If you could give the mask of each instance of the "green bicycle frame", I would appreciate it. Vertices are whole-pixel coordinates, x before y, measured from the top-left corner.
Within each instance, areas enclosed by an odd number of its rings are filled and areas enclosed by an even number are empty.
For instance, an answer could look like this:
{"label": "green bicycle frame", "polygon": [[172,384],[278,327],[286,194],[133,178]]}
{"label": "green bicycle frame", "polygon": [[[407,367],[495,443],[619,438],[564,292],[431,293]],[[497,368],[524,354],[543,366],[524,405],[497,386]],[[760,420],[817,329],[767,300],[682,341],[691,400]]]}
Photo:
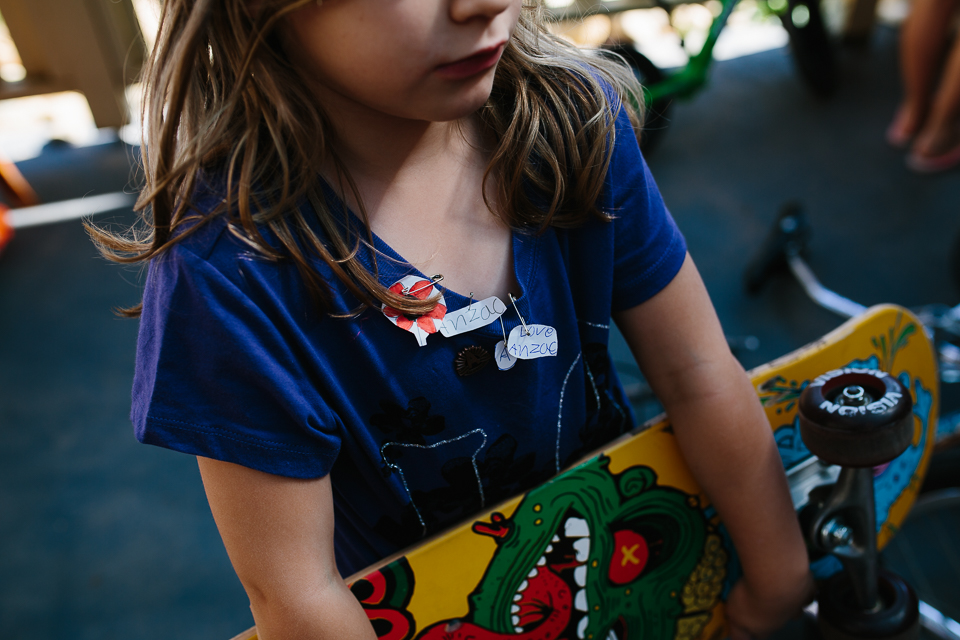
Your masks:
{"label": "green bicycle frame", "polygon": [[674,97],[688,97],[694,93],[706,83],[708,69],[711,63],[714,47],[729,17],[739,0],[722,0],[722,9],[712,22],[706,39],[700,51],[689,58],[687,64],[679,71],[670,75],[664,79],[649,86],[644,86],[644,94],[645,104],[650,105],[657,101]]}

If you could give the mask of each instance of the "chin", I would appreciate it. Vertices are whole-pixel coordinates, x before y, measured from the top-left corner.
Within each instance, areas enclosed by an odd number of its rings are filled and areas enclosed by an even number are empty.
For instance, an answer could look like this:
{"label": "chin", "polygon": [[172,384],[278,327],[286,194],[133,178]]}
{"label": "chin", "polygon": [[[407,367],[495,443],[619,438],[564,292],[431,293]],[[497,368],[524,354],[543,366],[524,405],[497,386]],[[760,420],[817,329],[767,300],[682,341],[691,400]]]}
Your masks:
{"label": "chin", "polygon": [[428,119],[435,122],[443,122],[459,120],[471,116],[484,106],[485,100],[478,104],[455,109],[443,110]]}
{"label": "chin", "polygon": [[435,121],[448,121],[463,118],[473,114],[486,104],[492,91],[492,73],[489,78],[452,97],[447,101],[438,101],[435,115],[429,119]]}

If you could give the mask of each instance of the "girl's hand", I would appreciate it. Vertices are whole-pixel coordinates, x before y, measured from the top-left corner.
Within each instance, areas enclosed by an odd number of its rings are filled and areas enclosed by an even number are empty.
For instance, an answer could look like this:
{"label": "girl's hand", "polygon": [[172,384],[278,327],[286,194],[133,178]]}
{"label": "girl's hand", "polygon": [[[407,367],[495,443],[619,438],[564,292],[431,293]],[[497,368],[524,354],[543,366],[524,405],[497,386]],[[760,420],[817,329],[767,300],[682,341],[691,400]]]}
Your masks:
{"label": "girl's hand", "polygon": [[752,588],[746,579],[741,579],[733,588],[727,603],[726,612],[730,630],[730,640],[756,640],[764,638],[781,627],[788,621],[800,614],[803,607],[811,602],[814,596],[813,576],[808,571],[801,580],[791,579],[787,576],[783,576],[779,588],[761,590]]}

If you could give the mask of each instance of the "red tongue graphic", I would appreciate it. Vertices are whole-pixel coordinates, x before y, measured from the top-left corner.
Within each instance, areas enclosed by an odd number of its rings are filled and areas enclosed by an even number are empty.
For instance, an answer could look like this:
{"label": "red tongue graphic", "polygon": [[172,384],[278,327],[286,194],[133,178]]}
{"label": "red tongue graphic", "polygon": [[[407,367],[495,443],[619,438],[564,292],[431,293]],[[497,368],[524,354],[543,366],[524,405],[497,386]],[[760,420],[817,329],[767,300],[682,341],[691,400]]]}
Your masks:
{"label": "red tongue graphic", "polygon": [[536,576],[527,578],[528,586],[522,594],[522,599],[519,604],[521,612],[510,614],[520,616],[520,627],[539,623],[527,633],[517,633],[501,634],[480,627],[470,622],[463,622],[458,620],[439,623],[420,636],[421,640],[556,640],[570,622],[572,601],[570,589],[562,579],[546,567],[538,567]]}
{"label": "red tongue graphic", "polygon": [[538,623],[554,609],[560,609],[565,603],[569,611],[569,605],[572,599],[569,587],[559,576],[546,567],[536,567],[537,576],[527,578],[528,586],[522,593],[519,603],[520,611],[513,615],[518,615],[520,619],[519,626],[527,627],[532,624]]}

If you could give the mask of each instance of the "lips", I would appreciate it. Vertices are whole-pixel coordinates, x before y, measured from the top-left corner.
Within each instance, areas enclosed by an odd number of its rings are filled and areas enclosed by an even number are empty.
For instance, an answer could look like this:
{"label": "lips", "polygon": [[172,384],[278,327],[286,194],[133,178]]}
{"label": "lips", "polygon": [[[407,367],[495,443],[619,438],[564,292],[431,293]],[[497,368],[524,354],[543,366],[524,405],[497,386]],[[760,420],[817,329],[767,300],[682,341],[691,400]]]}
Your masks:
{"label": "lips", "polygon": [[477,53],[454,62],[438,66],[436,70],[440,76],[450,79],[464,79],[481,73],[495,66],[503,52],[506,43],[482,50]]}

